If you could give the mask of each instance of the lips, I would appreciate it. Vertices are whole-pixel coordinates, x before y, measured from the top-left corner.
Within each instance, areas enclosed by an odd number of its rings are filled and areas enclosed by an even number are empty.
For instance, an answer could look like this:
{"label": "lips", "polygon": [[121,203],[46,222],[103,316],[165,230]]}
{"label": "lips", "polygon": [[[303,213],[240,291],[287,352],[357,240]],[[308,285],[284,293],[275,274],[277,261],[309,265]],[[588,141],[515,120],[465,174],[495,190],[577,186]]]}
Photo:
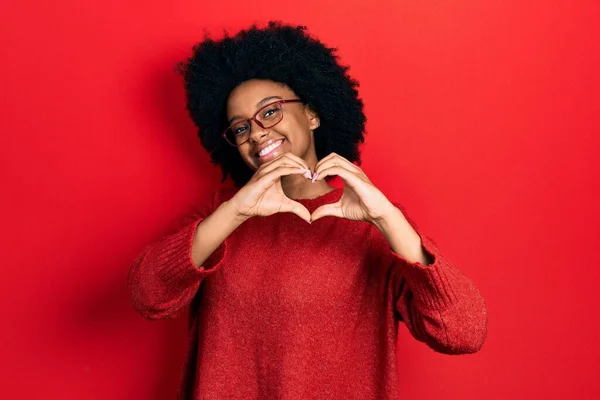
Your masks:
{"label": "lips", "polygon": [[266,158],[278,149],[280,148],[283,143],[284,139],[280,139],[278,140],[271,141],[268,145],[264,147],[255,154],[255,158],[262,159]]}

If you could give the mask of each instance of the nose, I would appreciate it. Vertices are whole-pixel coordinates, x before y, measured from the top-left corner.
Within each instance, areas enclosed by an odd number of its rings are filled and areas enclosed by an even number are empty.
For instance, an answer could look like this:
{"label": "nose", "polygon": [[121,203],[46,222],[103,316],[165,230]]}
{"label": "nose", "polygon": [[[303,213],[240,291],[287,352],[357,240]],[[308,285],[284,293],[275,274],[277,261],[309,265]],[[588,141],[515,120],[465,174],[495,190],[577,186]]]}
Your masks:
{"label": "nose", "polygon": [[254,143],[258,143],[261,139],[269,134],[269,129],[262,128],[261,126],[256,123],[256,121],[251,120],[250,124],[250,128],[249,141]]}

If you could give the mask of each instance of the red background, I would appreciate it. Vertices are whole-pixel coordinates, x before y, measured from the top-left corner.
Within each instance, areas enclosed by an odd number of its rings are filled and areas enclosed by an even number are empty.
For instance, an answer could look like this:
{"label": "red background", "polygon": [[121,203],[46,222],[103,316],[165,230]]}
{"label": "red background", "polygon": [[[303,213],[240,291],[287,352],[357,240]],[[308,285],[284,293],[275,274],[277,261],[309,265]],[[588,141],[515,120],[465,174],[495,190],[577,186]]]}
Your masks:
{"label": "red background", "polygon": [[2,264],[1,398],[48,399],[170,399],[176,388],[185,342],[185,320],[149,322],[140,318],[129,305],[126,289],[126,272],[135,255],[217,187],[220,172],[210,165],[185,110],[181,83],[173,65],[186,57],[205,29],[216,35],[270,19],[308,25],[310,32],[335,47],[360,83],[368,120],[363,169],[390,198],[403,203],[417,222],[481,289],[489,307],[489,336],[484,348],[475,355],[454,357],[437,354],[412,339],[404,326],[399,335],[400,382],[404,399],[591,399],[600,397],[598,327],[599,233],[599,60],[600,8],[595,1],[350,1],[257,2],[121,1],[4,2],[0,7],[0,119]]}

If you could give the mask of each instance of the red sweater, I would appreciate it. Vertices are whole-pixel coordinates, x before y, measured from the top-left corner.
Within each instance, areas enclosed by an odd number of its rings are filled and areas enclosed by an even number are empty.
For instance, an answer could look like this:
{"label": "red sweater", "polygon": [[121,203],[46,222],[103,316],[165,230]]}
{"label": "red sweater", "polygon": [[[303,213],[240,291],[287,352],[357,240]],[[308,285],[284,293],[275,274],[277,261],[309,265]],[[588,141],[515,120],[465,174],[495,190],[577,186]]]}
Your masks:
{"label": "red sweater", "polygon": [[[251,218],[237,228],[200,268],[195,267],[191,259],[191,247],[197,224],[223,201],[230,198],[235,192],[223,191],[216,195],[211,205],[190,215],[181,227],[145,248],[131,267],[129,278],[130,295],[134,308],[149,319],[171,318],[190,303],[190,344],[179,395],[179,399],[397,399],[396,343],[398,323],[403,322],[414,337],[438,352],[452,354],[471,353],[480,349],[486,337],[487,317],[484,301],[474,284],[446,259],[432,240],[423,235],[403,210],[405,216],[421,237],[423,248],[435,259],[431,266],[408,262],[393,252],[380,231],[369,223],[326,217],[309,224],[290,212]],[[343,190],[337,189],[316,199],[299,200],[311,212],[320,205],[337,201]]]}

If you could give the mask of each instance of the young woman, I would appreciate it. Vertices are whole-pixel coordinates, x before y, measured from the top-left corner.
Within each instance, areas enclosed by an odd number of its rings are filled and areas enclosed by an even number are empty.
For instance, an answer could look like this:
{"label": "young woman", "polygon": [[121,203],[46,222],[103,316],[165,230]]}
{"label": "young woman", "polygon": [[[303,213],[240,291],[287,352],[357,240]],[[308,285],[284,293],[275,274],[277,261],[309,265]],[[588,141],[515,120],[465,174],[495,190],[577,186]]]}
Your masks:
{"label": "young woman", "polygon": [[[422,233],[402,208],[379,191],[357,165],[365,120],[355,81],[348,76],[347,68],[339,65],[332,49],[306,34],[306,29],[272,22],[262,29],[255,26],[218,42],[206,37],[183,66],[190,115],[199,129],[200,140],[226,178],[231,177],[237,188],[218,191],[210,204],[200,208],[170,234],[147,246],[130,268],[129,285],[132,303],[145,318],[171,318],[190,305],[190,345],[179,395],[181,399],[396,399],[396,343],[398,324],[401,320],[415,338],[441,353],[459,354],[478,352],[485,340],[487,327],[486,305],[475,285],[442,254],[434,241]],[[336,176],[342,180],[343,188],[333,188],[327,180]]]}

